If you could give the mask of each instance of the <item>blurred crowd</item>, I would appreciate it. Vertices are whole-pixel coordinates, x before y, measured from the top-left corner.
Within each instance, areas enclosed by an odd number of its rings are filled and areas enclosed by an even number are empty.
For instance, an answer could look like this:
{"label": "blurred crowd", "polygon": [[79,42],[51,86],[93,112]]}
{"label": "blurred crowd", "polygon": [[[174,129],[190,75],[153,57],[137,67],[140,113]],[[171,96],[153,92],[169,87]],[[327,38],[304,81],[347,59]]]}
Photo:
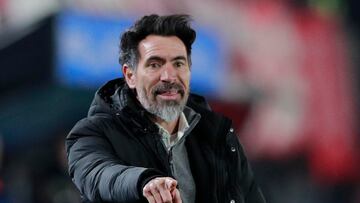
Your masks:
{"label": "blurred crowd", "polygon": [[[213,109],[232,118],[256,175],[257,180],[269,202],[288,203],[360,203],[360,156],[359,99],[360,59],[358,54],[360,50],[360,6],[356,0],[225,0],[221,1],[211,0],[158,0],[154,1],[136,0],[132,1],[118,0],[0,0],[0,203],[57,203],[80,202],[79,194],[67,174],[66,154],[64,150],[64,138],[76,121],[85,116],[93,94],[99,84],[105,82],[105,78],[120,77],[120,67],[116,63],[118,40],[121,30],[117,25],[147,14],[156,13],[160,14],[185,13],[192,15],[196,26],[200,31],[198,36],[200,43],[194,47],[193,80],[193,90],[206,96]],[[103,43],[105,46],[89,46],[85,42]],[[97,32],[101,29],[109,31],[109,35]]]}

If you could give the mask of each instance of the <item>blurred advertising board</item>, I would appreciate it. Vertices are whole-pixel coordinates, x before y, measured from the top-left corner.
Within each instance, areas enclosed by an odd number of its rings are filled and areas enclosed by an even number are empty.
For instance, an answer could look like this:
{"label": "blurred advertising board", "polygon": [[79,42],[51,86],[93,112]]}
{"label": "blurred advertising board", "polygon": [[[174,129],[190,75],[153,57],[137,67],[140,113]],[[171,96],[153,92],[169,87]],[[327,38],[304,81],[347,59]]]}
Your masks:
{"label": "blurred advertising board", "polygon": [[[127,18],[103,16],[97,16],[93,14],[70,11],[66,11],[59,14],[56,25],[56,64],[55,77],[57,81],[68,86],[88,88],[97,88],[108,80],[121,76],[121,67],[118,62],[119,48],[119,41],[121,33],[133,24],[135,18]],[[209,29],[204,28],[198,25],[193,25],[197,31],[197,38],[193,46],[192,53],[192,91],[206,95],[215,95],[217,91],[219,82],[221,84],[221,77],[224,72],[224,52],[219,38]]]}

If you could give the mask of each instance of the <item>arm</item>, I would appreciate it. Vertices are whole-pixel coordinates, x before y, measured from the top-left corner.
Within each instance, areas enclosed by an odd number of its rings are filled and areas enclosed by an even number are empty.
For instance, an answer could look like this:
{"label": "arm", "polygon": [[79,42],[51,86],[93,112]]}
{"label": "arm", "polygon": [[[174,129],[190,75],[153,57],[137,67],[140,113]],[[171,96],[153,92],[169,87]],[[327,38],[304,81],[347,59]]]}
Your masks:
{"label": "arm", "polygon": [[140,167],[128,166],[116,156],[110,144],[95,123],[88,119],[85,119],[77,123],[66,139],[66,146],[69,169],[69,173],[74,183],[84,197],[92,202],[104,201],[111,202],[134,202],[143,198],[142,193],[142,187],[147,181],[154,177],[160,176],[160,173],[155,170]]}

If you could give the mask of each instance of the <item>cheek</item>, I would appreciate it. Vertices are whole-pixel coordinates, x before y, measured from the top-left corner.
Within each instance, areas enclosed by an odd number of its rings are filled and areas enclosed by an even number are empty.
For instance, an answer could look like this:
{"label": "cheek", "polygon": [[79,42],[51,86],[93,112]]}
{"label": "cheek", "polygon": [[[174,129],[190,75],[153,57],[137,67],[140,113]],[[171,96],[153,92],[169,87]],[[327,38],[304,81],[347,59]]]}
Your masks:
{"label": "cheek", "polygon": [[147,94],[151,94],[151,91],[153,87],[157,84],[158,80],[155,79],[157,78],[150,76],[152,75],[149,75],[145,77],[140,78],[143,80],[140,81],[142,88],[144,88],[147,93]]}
{"label": "cheek", "polygon": [[185,86],[185,88],[187,88],[188,90],[190,81],[191,74],[190,76],[190,71],[187,71],[180,75],[182,81]]}

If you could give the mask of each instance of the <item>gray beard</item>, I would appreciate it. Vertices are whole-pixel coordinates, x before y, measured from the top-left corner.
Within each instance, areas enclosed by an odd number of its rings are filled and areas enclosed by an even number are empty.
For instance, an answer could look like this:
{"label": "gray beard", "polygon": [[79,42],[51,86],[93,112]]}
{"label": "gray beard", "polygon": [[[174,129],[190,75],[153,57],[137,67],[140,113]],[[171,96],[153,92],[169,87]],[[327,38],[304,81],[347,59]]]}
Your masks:
{"label": "gray beard", "polygon": [[157,101],[154,95],[154,101],[150,101],[150,100],[146,95],[144,91],[140,88],[137,92],[138,94],[138,98],[143,107],[150,113],[162,119],[167,122],[173,121],[178,118],[183,111],[187,100],[188,98],[188,93],[185,93],[183,98],[179,101]]}

